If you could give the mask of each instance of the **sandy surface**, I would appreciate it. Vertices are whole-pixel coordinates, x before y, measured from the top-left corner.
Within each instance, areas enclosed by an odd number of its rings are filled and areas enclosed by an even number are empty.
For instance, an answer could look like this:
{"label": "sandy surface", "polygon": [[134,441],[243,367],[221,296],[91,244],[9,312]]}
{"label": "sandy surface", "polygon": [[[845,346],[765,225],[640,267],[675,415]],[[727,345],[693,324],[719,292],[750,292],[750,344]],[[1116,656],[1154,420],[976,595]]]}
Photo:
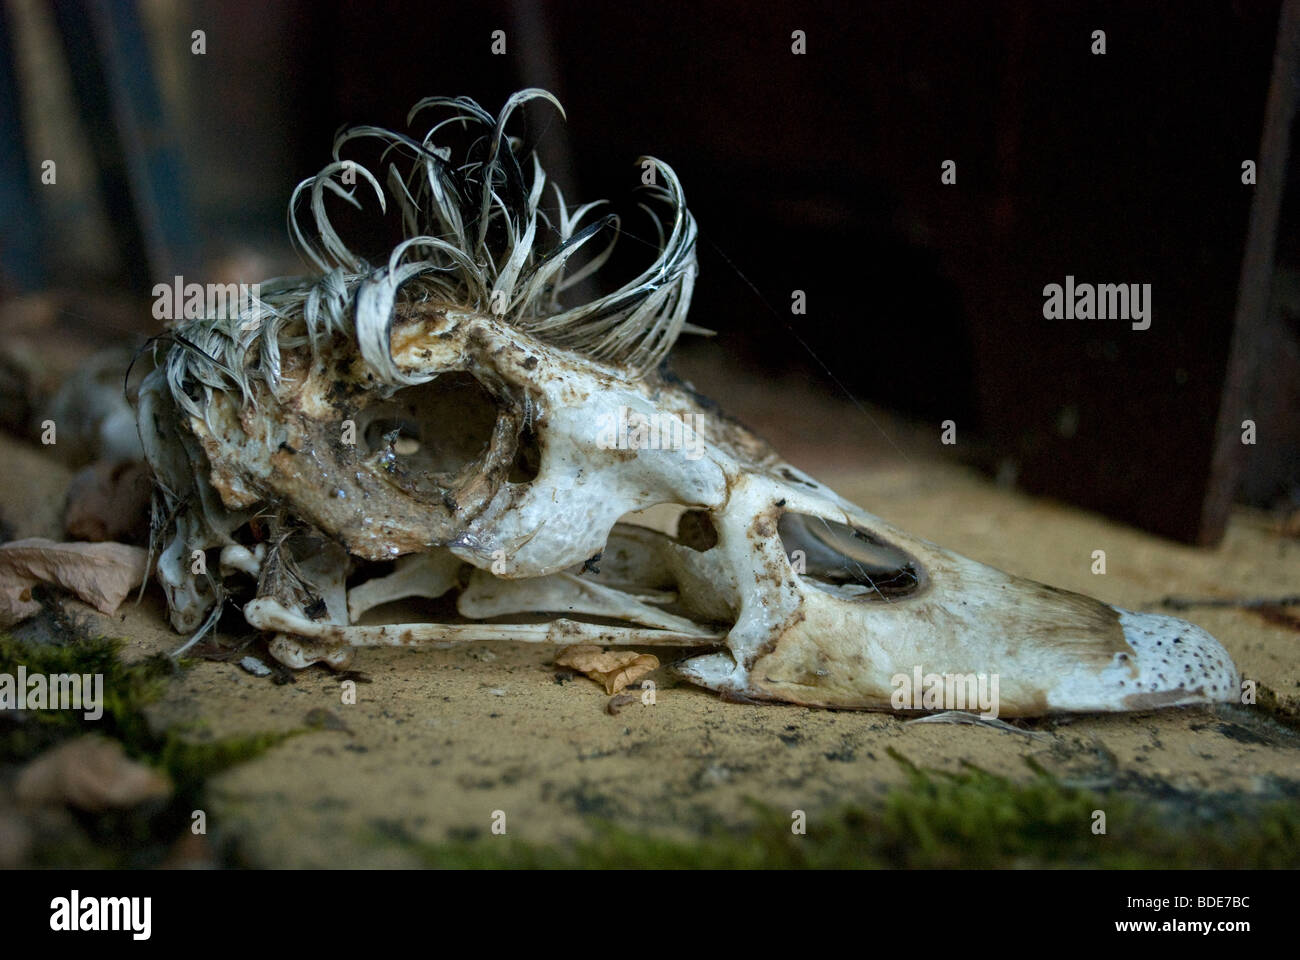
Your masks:
{"label": "sandy surface", "polygon": [[[352,665],[370,680],[356,685],[357,703],[344,704],[339,678],[320,667],[279,686],[229,663],[201,662],[179,677],[153,713],[158,724],[191,723],[197,738],[318,726],[211,782],[209,828],[217,837],[235,837],[250,862],[271,866],[405,866],[417,863],[408,848],[377,838],[391,824],[427,842],[489,833],[495,811],[504,811],[509,836],[541,843],[581,834],[595,818],[684,838],[713,824],[749,819],[746,797],[783,809],[804,809],[815,831],[818,811],[849,801],[868,801],[904,778],[888,747],[927,767],[955,770],[963,760],[1015,778],[1028,778],[1025,755],[1071,782],[1259,793],[1300,777],[1300,738],[1251,707],[1227,707],[1023,723],[1029,734],[977,727],[909,723],[890,715],[734,704],[656,673],[657,702],[607,714],[605,692],[589,679],[557,677],[549,648],[500,642],[444,651],[363,650]],[[830,447],[809,442],[791,458],[849,498],[897,525],[1003,569],[1136,610],[1151,609],[1165,596],[1282,596],[1300,585],[1300,542],[1280,536],[1267,517],[1237,513],[1222,547],[1202,551],[1165,542],[1091,514],[1003,490],[965,468],[926,459],[923,452],[816,456]],[[1195,608],[1183,614],[1221,639],[1245,676],[1260,680],[1293,706],[1300,702],[1300,661],[1295,628],[1237,609]],[[3,521],[10,536],[57,535],[65,472],[35,448],[0,438]],[[153,590],[139,606],[129,602],[102,626],[105,633],[126,638],[128,657],[173,649],[180,641],[164,624],[161,596]],[[848,434],[859,436],[877,429],[850,412]],[[1091,553],[1106,550],[1107,574],[1091,574]]]}

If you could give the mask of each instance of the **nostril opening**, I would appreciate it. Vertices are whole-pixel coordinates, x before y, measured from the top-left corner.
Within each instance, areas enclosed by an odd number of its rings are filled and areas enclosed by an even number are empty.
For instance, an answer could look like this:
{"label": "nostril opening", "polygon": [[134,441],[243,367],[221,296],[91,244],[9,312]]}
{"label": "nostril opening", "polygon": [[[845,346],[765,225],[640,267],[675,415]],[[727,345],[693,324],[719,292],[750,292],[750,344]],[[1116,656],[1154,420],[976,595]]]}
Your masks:
{"label": "nostril opening", "polygon": [[915,594],[925,583],[924,569],[912,556],[869,531],[823,518],[787,511],[778,522],[778,535],[796,573],[815,586],[840,598],[859,601],[891,601]]}

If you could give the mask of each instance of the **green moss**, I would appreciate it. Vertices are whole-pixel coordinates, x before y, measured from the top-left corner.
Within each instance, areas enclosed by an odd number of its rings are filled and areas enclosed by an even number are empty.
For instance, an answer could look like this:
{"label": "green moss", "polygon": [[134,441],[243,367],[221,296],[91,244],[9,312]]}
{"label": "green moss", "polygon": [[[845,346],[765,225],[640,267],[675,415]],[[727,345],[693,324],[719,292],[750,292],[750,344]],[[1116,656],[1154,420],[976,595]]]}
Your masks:
{"label": "green moss", "polygon": [[0,711],[0,764],[23,764],[61,741],[91,732],[120,741],[129,756],[166,772],[175,790],[165,806],[76,815],[83,833],[67,832],[58,842],[39,844],[35,854],[37,866],[149,866],[161,861],[171,843],[189,827],[192,812],[203,807],[201,799],[205,781],[214,774],[255,757],[285,738],[283,734],[265,734],[201,742],[193,739],[194,729],[182,725],[155,731],[144,710],[159,699],[179,668],[165,657],[155,657],[127,665],[119,657],[121,642],[101,637],[70,637],[66,643],[26,643],[0,634],[0,673],[15,674],[21,664],[29,674],[103,674],[103,717],[88,721],[81,710],[24,711],[21,721]]}
{"label": "green moss", "polygon": [[153,658],[130,666],[124,665],[118,657],[118,643],[104,638],[80,640],[63,645],[47,644],[26,644],[7,636],[0,636],[0,672],[15,674],[20,666],[25,666],[28,674],[102,674],[104,679],[103,693],[103,716],[95,721],[86,720],[80,711],[44,710],[25,712],[23,723],[7,723],[0,732],[0,759],[11,761],[27,760],[58,742],[81,733],[95,731],[122,741],[132,755],[141,755],[131,747],[147,744],[149,731],[142,709],[160,696],[172,668],[164,658]]}
{"label": "green moss", "polygon": [[[1200,797],[1195,811],[1121,792],[1096,793],[1067,786],[1029,760],[1032,778],[1021,783],[969,766],[959,773],[924,771],[891,750],[907,773],[907,784],[890,790],[878,804],[850,804],[822,813],[810,811],[806,835],[793,835],[789,813],[753,804],[753,821],[741,830],[706,829],[697,840],[685,841],[644,835],[608,824],[597,825],[591,836],[567,845],[533,846],[506,838],[487,837],[436,844],[423,843],[392,823],[375,824],[375,838],[407,848],[426,866],[445,868],[966,868],[970,867],[1221,868],[1288,867],[1300,866],[1300,807],[1293,803],[1258,803],[1242,797],[1225,797],[1208,804]],[[1094,810],[1105,812],[1106,834],[1093,834]]]}

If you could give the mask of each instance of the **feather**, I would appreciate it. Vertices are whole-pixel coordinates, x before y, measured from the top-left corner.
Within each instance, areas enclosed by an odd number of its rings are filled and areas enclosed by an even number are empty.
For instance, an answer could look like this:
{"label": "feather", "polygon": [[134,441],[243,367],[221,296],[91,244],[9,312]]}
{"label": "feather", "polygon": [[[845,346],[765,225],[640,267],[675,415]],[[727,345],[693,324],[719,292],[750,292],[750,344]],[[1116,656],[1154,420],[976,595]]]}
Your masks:
{"label": "feather", "polygon": [[[281,353],[307,345],[314,357],[338,334],[352,340],[377,378],[394,385],[413,382],[393,362],[390,341],[393,320],[401,304],[436,300],[464,310],[495,310],[505,322],[545,341],[611,365],[629,381],[657,367],[682,332],[702,332],[685,322],[696,273],[696,227],[675,172],[664,162],[641,157],[656,172],[649,199],[667,210],[662,216],[648,205],[659,239],[655,260],[630,282],[585,303],[563,305],[562,294],[604,267],[623,228],[618,217],[607,213],[587,222],[605,201],[584,204],[571,211],[555,186],[556,216],[548,217],[539,204],[548,178],[536,154],[521,155],[523,142],[504,133],[512,114],[526,102],[543,99],[565,115],[558,101],[546,91],[528,88],[511,96],[496,117],[468,98],[427,97],[412,108],[407,123],[428,110],[445,114],[420,138],[372,126],[351,127],[335,138],[332,162],[292,191],[287,218],[290,241],[316,273],[265,282],[259,300],[238,316],[189,319],[175,323],[164,363],[167,382],[179,408],[200,417],[213,391],[238,392],[245,404],[252,402],[254,377],[275,387],[281,378]],[[391,252],[386,265],[375,269],[355,253],[330,221],[325,204],[327,192],[362,210],[356,186],[363,179],[375,193],[382,216],[392,197],[401,215],[403,239]],[[342,147],[361,137],[381,140],[387,188],[366,167],[340,156]],[[459,158],[434,140],[451,124],[477,135]],[[587,263],[566,276],[570,258],[601,233],[610,239]],[[298,219],[302,197],[309,197],[310,229]]]}

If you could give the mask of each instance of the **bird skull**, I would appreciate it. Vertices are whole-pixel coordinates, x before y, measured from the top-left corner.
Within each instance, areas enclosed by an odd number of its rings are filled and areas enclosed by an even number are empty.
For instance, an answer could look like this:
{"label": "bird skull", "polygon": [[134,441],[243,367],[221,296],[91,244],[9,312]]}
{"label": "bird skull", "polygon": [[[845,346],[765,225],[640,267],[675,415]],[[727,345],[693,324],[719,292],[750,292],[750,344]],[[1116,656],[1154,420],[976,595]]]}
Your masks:
{"label": "bird skull", "polygon": [[[486,639],[690,648],[676,669],[688,680],[732,697],[844,708],[898,708],[899,678],[918,674],[994,678],[1000,715],[1139,709],[1231,699],[1238,683],[1232,660],[1208,633],[1175,618],[1130,612],[1000,572],[894,528],[820,485],[668,373],[660,362],[681,331],[695,275],[695,228],[672,170],[652,160],[669,213],[657,260],[643,275],[600,299],[570,309],[559,305],[568,258],[615,220],[579,226],[591,205],[570,214],[560,195],[549,219],[538,211],[545,175],[535,160],[530,183],[503,128],[513,108],[542,92],[524,91],[495,118],[467,99],[423,101],[484,132],[459,165],[431,141],[364,129],[407,153],[410,170],[390,169],[390,192],[401,205],[407,237],[378,269],[353,256],[329,225],[321,200],[326,189],[355,203],[358,178],[386,197],[366,168],[338,159],[294,194],[310,190],[319,240],[311,245],[293,228],[318,276],[270,284],[253,314],[183,322],[138,394],[141,437],[157,478],[158,572],[178,631],[210,629],[225,597],[245,590],[243,615],[288,665],[346,664],[355,648],[377,645],[446,645]],[[195,577],[189,558],[212,551],[214,572]]]}

